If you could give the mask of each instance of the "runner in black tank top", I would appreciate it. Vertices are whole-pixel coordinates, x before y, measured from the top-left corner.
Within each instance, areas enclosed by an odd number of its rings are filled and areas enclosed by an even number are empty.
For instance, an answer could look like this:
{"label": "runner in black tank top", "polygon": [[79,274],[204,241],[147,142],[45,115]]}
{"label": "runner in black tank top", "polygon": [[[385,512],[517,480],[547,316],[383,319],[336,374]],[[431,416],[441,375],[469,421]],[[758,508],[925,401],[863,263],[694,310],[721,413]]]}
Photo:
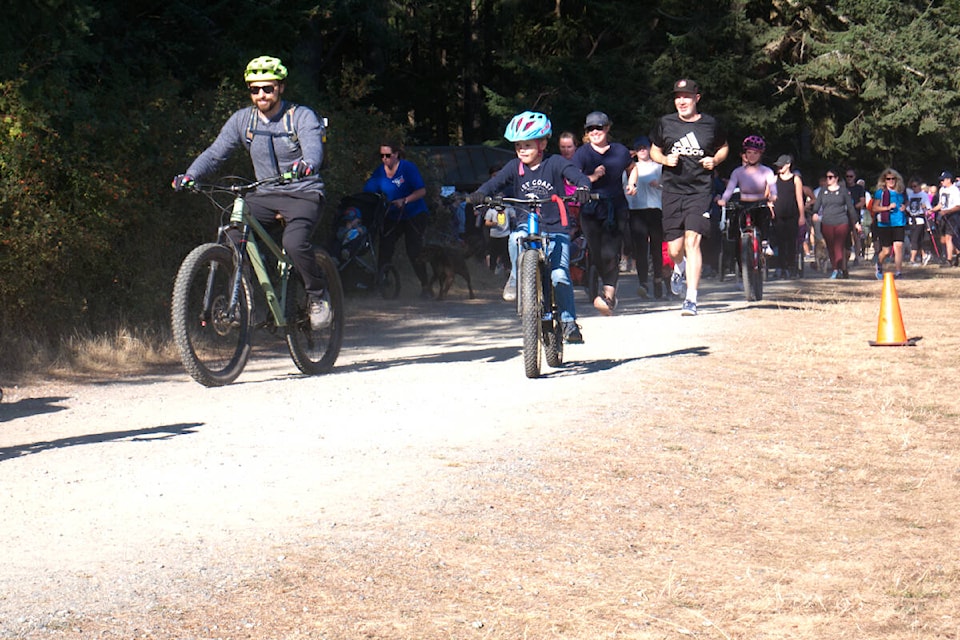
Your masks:
{"label": "runner in black tank top", "polygon": [[797,186],[800,177],[792,172],[792,158],[788,155],[781,155],[774,166],[777,174],[777,198],[774,204],[774,218],[773,222],[774,246],[778,248],[777,275],[786,278],[794,278],[798,276],[797,267],[797,247],[800,235],[800,225],[805,226],[805,219],[801,221],[803,216],[802,195],[802,185]]}

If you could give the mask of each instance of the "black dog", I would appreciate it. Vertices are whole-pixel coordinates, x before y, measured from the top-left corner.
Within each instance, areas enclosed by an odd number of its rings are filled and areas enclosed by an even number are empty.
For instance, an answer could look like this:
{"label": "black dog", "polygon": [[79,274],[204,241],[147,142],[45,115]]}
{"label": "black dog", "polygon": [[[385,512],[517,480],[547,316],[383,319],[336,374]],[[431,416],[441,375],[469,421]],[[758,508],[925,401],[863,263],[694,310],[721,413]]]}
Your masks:
{"label": "black dog", "polygon": [[470,299],[476,298],[466,260],[472,252],[469,248],[454,247],[435,244],[427,244],[423,249],[419,257],[421,261],[431,266],[433,273],[428,285],[431,291],[435,282],[439,284],[439,290],[436,296],[436,300],[444,300],[454,281],[456,275],[460,275],[467,283]]}

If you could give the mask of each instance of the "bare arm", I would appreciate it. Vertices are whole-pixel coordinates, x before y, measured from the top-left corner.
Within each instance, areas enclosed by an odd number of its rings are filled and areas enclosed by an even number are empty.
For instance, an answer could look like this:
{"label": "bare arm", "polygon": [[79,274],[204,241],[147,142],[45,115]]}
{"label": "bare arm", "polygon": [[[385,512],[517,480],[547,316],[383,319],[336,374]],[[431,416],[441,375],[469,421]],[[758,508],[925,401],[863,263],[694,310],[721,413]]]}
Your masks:
{"label": "bare arm", "polygon": [[795,193],[799,214],[799,223],[801,226],[805,224],[805,211],[804,198],[803,185],[801,180],[798,176],[794,176]]}

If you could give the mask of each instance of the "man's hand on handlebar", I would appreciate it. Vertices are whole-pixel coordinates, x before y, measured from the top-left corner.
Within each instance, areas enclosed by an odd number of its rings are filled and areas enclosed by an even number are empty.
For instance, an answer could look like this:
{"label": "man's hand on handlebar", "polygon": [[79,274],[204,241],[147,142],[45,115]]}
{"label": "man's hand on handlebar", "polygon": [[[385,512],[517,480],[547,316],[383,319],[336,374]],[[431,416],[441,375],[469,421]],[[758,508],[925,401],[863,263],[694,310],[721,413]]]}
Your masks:
{"label": "man's hand on handlebar", "polygon": [[189,190],[195,188],[196,182],[192,176],[185,174],[179,174],[173,178],[171,186],[176,191],[181,191],[185,189]]}

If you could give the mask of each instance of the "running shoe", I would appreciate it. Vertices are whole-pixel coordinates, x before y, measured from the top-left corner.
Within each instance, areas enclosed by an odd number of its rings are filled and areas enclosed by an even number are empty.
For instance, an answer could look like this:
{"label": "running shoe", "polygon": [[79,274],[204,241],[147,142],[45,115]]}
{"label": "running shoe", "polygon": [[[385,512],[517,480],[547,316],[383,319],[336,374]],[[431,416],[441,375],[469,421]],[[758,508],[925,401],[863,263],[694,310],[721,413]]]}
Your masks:
{"label": "running shoe", "polygon": [[515,301],[517,297],[517,284],[516,279],[512,272],[507,282],[504,287],[502,295],[503,300],[510,302]]}
{"label": "running shoe", "polygon": [[678,273],[675,269],[671,277],[671,290],[673,294],[678,297],[685,296],[686,290],[686,278],[685,273]]}
{"label": "running shoe", "polygon": [[308,314],[312,330],[317,331],[327,328],[331,325],[333,317],[331,306],[326,297],[316,296],[310,296],[308,307]]}
{"label": "running shoe", "polygon": [[689,300],[685,300],[683,303],[681,313],[682,316],[697,316],[697,303],[693,302]]}
{"label": "running shoe", "polygon": [[663,293],[663,283],[661,278],[655,278],[653,282],[653,294],[655,299],[662,299],[664,294]]}
{"label": "running shoe", "polygon": [[830,276],[829,275],[829,279],[836,279],[838,278],[840,274],[839,270],[833,270]]}
{"label": "running shoe", "polygon": [[574,321],[563,322],[563,338],[565,343],[574,344],[582,344],[584,341],[579,325]]}
{"label": "running shoe", "polygon": [[876,272],[876,277],[879,281],[883,279],[883,273],[882,269],[880,265],[877,265]]}
{"label": "running shoe", "polygon": [[932,258],[931,254],[925,254],[922,260],[922,264],[923,266],[927,266]]}

